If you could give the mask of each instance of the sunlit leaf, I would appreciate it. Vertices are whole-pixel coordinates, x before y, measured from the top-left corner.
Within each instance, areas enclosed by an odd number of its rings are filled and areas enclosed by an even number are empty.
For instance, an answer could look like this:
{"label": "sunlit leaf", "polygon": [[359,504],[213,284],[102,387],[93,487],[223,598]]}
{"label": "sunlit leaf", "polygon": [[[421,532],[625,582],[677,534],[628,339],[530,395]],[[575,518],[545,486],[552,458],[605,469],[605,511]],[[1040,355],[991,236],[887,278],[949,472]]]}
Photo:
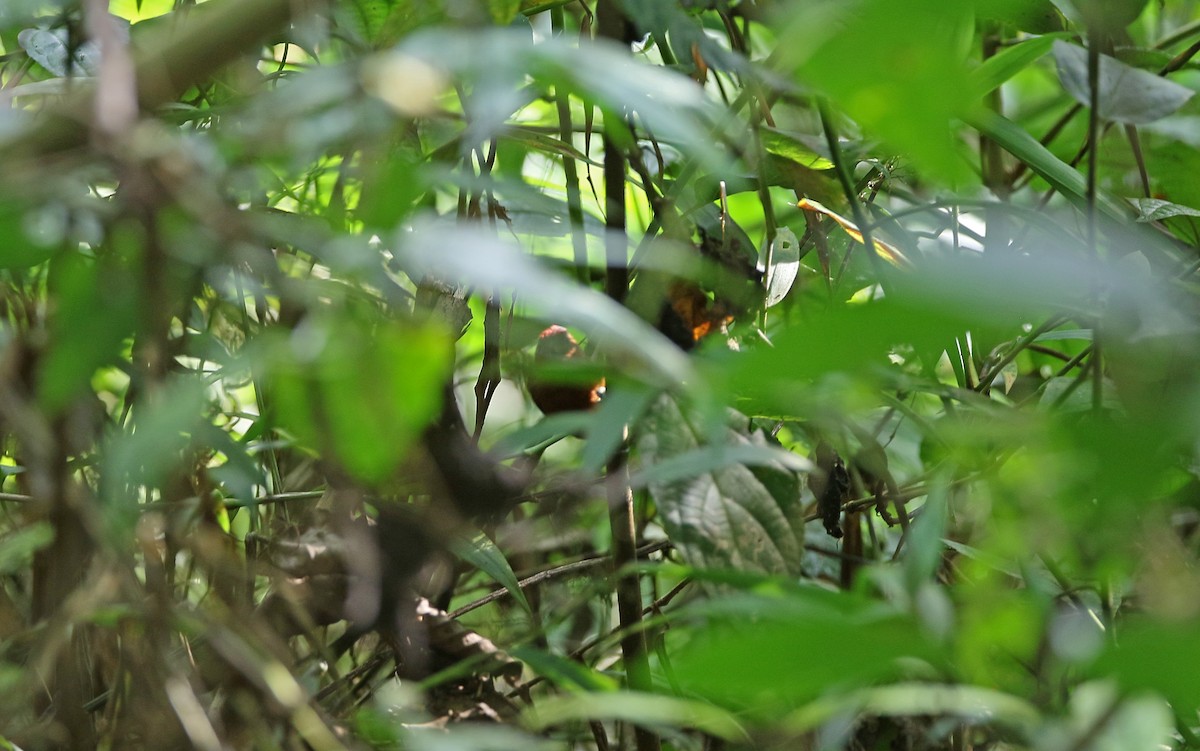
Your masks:
{"label": "sunlit leaf", "polygon": [[[810,211],[824,215],[834,220],[848,235],[861,244],[865,242],[863,235],[856,224],[817,202],[806,198],[797,203],[797,207],[803,210]],[[894,246],[873,236],[873,241],[876,252],[880,257],[901,268],[910,266],[911,262]]]}
{"label": "sunlit leaf", "polygon": [[561,695],[544,699],[531,706],[525,713],[526,724],[535,729],[543,729],[574,720],[622,720],[643,726],[684,727],[694,728],[710,735],[732,741],[747,740],[747,735],[741,724],[733,715],[706,703],[656,694],[640,694],[628,691],[619,693],[576,695]]}

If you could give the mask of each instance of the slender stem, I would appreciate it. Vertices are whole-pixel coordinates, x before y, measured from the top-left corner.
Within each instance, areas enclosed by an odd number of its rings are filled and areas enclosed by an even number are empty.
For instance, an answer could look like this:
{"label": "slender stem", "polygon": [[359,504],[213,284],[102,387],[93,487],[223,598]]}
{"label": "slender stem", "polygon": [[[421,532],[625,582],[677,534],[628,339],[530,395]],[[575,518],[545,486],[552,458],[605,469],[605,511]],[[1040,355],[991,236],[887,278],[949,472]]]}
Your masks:
{"label": "slender stem", "polygon": [[[589,281],[586,239],[579,181],[575,161],[569,155],[563,155],[563,167],[566,190],[568,215],[573,248],[576,273],[580,282],[586,285]],[[559,137],[565,145],[572,146],[574,131],[571,117],[569,93],[563,86],[556,86],[554,93],[558,119]],[[564,11],[559,5],[550,11],[553,34],[559,37],[564,31]]]}
{"label": "slender stem", "polygon": [[[626,440],[608,463],[606,488],[612,539],[613,569],[618,610],[622,632],[621,647],[628,688],[637,691],[648,691],[652,688],[646,635],[642,626],[642,597],[639,577],[630,566],[637,561],[635,513],[627,463],[628,451],[626,426]],[[607,120],[618,115],[610,110],[606,115],[603,140],[606,221],[606,293],[612,300],[624,304],[628,292],[629,278],[625,200],[626,160],[614,137],[616,123]],[[627,45],[627,21],[616,0],[599,0],[597,7],[597,29],[599,36]],[[657,735],[643,727],[635,726],[634,731],[637,751],[659,751],[662,743]]]}
{"label": "slender stem", "polygon": [[[1087,244],[1097,266],[1094,270],[1093,293],[1099,303],[1099,270],[1098,265],[1101,261],[1097,245],[1097,216],[1096,195],[1097,187],[1098,139],[1100,135],[1100,118],[1099,114],[1100,98],[1100,55],[1099,48],[1102,31],[1094,27],[1089,29],[1087,55],[1089,88],[1088,151],[1088,165],[1086,178]],[[1101,335],[1098,319],[1093,326],[1092,387],[1092,410],[1100,410],[1103,398],[1103,371]]]}
{"label": "slender stem", "polygon": [[884,269],[876,251],[872,231],[869,226],[856,189],[855,189],[850,167],[846,162],[841,150],[837,134],[833,124],[832,115],[827,101],[823,98],[818,98],[817,102],[820,117],[831,159],[834,164],[839,181],[850,205],[854,222],[858,227],[867,250],[868,257],[881,286],[883,285]]}

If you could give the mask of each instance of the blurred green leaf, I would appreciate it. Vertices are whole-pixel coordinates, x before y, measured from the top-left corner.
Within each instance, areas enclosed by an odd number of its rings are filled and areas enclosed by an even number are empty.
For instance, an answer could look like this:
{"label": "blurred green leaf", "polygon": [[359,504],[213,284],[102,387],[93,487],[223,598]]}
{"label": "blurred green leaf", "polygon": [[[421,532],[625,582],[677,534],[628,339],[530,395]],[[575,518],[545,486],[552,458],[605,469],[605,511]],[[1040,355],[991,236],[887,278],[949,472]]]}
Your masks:
{"label": "blurred green leaf", "polygon": [[443,385],[450,369],[450,337],[441,330],[400,321],[382,322],[371,332],[361,322],[345,316],[329,315],[304,322],[286,342],[276,342],[272,384],[280,423],[292,430],[306,446],[330,452],[349,472],[368,482],[383,482],[399,464],[415,440],[440,409]]}
{"label": "blurred green leaf", "polygon": [[1174,623],[1158,621],[1145,617],[1131,618],[1121,628],[1116,642],[1111,644],[1089,669],[1088,674],[1099,677],[1113,676],[1125,692],[1151,691],[1162,695],[1179,708],[1192,708],[1200,706],[1200,676],[1192,667],[1200,661],[1200,626],[1192,622]]}
{"label": "blurred green leaf", "polygon": [[745,709],[751,716],[763,718],[827,695],[834,695],[863,684],[898,679],[908,674],[926,674],[943,660],[939,649],[932,645],[913,619],[875,602],[846,593],[830,593],[807,587],[779,598],[740,598],[709,617],[690,642],[680,647],[675,660],[677,679],[686,690],[721,703]]}
{"label": "blurred green leaf", "polygon": [[981,96],[988,94],[1031,65],[1050,51],[1057,36],[1047,35],[1024,40],[1004,49],[986,60],[977,68],[972,71],[970,75],[974,90]]}
{"label": "blurred green leaf", "polygon": [[1066,21],[1063,15],[1051,0],[974,0],[976,12],[981,18],[1011,25],[1020,30],[1036,34],[1046,34],[1064,31]]}
{"label": "blurred green leaf", "polygon": [[52,525],[47,522],[35,522],[0,537],[0,573],[7,575],[15,574],[22,568],[28,566],[35,553],[49,545],[55,539],[55,531]]}
{"label": "blurred green leaf", "polygon": [[845,7],[833,29],[814,28],[812,23],[798,20],[784,31],[785,44],[808,51],[796,69],[800,79],[819,89],[870,133],[881,137],[937,177],[956,183],[967,179],[968,171],[957,143],[955,120],[967,109],[973,94],[965,58],[974,24],[969,4],[924,0],[867,0]]}
{"label": "blurred green leaf", "polygon": [[[1099,116],[1105,120],[1128,124],[1146,124],[1162,118],[1178,110],[1194,95],[1193,90],[1162,77],[1127,65],[1107,55],[1101,55],[1099,78]],[[1058,74],[1064,88],[1082,105],[1089,106],[1091,89],[1087,69],[1087,49],[1057,39],[1053,45]]]}
{"label": "blurred green leaf", "polygon": [[[51,325],[50,347],[38,373],[39,398],[44,407],[52,412],[60,409],[89,387],[93,374],[101,367],[116,362],[126,340],[132,336],[141,301],[129,269],[89,258],[78,252],[61,254],[50,266],[49,286],[59,301]],[[118,244],[134,242],[134,238],[122,234]]]}
{"label": "blurred green leaf", "polygon": [[736,717],[714,706],[697,701],[654,694],[642,694],[627,691],[618,693],[563,695],[546,698],[531,706],[525,713],[525,723],[536,731],[573,720],[620,720],[637,724],[644,727],[689,727],[728,741],[743,741],[749,738]]}

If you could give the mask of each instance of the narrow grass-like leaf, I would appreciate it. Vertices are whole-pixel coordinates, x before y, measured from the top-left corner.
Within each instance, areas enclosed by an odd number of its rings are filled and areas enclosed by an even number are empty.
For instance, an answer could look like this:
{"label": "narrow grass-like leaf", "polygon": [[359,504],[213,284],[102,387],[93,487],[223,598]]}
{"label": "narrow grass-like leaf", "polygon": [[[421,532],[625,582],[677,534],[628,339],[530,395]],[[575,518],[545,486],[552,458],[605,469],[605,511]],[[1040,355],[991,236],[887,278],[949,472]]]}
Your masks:
{"label": "narrow grass-like leaf", "polygon": [[505,557],[493,541],[480,532],[472,538],[455,540],[451,545],[453,552],[464,561],[476,567],[504,586],[512,596],[526,611],[531,613],[532,609],[520,586],[516,575]]}
{"label": "narrow grass-like leaf", "polygon": [[976,94],[981,97],[991,92],[1049,52],[1058,35],[1047,35],[1028,39],[1006,48],[988,59],[970,73],[970,82]]}
{"label": "narrow grass-like leaf", "polygon": [[[997,143],[1053,186],[1060,193],[1077,203],[1084,202],[1086,194],[1086,181],[1084,176],[1054,155],[1020,126],[999,114],[980,107],[967,117],[968,124]],[[1097,207],[1110,217],[1123,220],[1128,218],[1131,212],[1116,199],[1104,191],[1097,190]]]}

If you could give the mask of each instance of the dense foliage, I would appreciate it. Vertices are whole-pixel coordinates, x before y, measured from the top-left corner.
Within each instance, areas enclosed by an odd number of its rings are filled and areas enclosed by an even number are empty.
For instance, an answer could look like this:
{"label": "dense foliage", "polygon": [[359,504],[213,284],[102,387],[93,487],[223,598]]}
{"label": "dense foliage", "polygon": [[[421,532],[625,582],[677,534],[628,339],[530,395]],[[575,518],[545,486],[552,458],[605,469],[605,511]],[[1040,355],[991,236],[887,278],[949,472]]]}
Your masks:
{"label": "dense foliage", "polygon": [[1200,749],[1200,182],[1200,7],[1191,0],[208,0],[8,0],[0,6],[0,707],[4,748],[490,748]]}

